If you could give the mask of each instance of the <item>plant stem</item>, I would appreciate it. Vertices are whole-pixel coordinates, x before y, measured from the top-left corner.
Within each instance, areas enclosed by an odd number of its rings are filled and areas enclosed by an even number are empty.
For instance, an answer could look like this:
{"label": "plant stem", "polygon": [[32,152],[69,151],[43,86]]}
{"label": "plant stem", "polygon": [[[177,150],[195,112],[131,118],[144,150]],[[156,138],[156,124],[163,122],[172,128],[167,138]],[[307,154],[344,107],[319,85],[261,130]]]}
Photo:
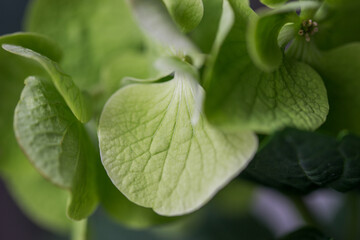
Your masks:
{"label": "plant stem", "polygon": [[74,240],[87,240],[87,220],[80,220],[82,221],[74,222],[73,225],[73,229],[71,239]]}
{"label": "plant stem", "polygon": [[304,202],[301,196],[295,195],[288,195],[289,198],[293,203],[298,211],[301,215],[303,219],[306,223],[308,225],[316,227],[320,227],[319,226],[317,219],[314,216],[312,212],[310,211],[308,207]]}

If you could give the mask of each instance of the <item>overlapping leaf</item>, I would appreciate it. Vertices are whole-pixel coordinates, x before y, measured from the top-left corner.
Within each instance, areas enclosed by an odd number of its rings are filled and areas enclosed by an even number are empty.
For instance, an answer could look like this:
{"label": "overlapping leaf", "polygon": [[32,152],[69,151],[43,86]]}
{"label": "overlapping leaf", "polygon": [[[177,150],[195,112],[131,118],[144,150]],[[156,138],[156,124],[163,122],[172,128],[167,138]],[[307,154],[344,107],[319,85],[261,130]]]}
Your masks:
{"label": "overlapping leaf", "polygon": [[[68,220],[65,213],[66,205],[68,195],[65,190],[58,189],[44,179],[35,171],[21,151],[16,141],[13,131],[13,120],[14,110],[19,98],[24,85],[24,79],[30,74],[45,75],[44,71],[33,62],[18,56],[9,53],[0,48],[0,80],[2,87],[0,90],[0,98],[3,104],[0,105],[1,118],[0,119],[0,129],[3,135],[0,141],[0,169],[1,177],[5,180],[11,194],[27,216],[38,224],[45,228],[53,231],[65,233],[70,231],[71,221]],[[55,61],[60,60],[61,56],[60,50],[53,42],[46,38],[37,34],[23,33],[17,33],[0,37],[0,44],[16,44],[33,49],[42,54]]]}
{"label": "overlapping leaf", "polygon": [[60,68],[57,63],[46,57],[30,49],[24,48],[20,46],[5,44],[1,46],[6,50],[17,55],[31,59],[37,61],[45,70],[50,76],[56,88],[59,92],[73,113],[80,122],[85,123],[90,120],[91,116],[92,116],[91,105],[87,98],[83,95],[78,87],[74,83],[70,76],[64,73]]}
{"label": "overlapping leaf", "polygon": [[[0,121],[0,130],[3,136],[0,140],[0,172],[5,166],[6,162],[13,161],[13,155],[17,156],[17,155],[20,150],[17,145],[14,135],[12,126],[13,124],[13,113],[23,87],[24,79],[31,74],[44,74],[41,68],[36,66],[36,64],[21,57],[9,53],[0,48],[0,82],[2,86],[0,90],[0,99],[3,104],[0,105],[0,112],[1,116]],[[15,34],[7,35],[0,37],[0,44],[16,44],[34,49],[44,55],[54,60],[59,60],[61,56],[61,52],[55,43],[44,37],[37,34],[21,33],[17,33]],[[17,65],[19,68],[13,66]],[[20,67],[22,70],[18,71]]]}
{"label": "overlapping leaf", "polygon": [[51,82],[34,77],[30,77],[25,81],[26,85],[23,91],[15,112],[14,125],[16,136],[21,147],[37,169],[47,178],[52,182],[71,191],[71,200],[68,209],[68,215],[73,219],[78,220],[86,217],[95,209],[97,202],[97,195],[95,167],[95,155],[92,149],[92,145],[82,125],[75,117],[67,106],[61,95],[57,91]]}

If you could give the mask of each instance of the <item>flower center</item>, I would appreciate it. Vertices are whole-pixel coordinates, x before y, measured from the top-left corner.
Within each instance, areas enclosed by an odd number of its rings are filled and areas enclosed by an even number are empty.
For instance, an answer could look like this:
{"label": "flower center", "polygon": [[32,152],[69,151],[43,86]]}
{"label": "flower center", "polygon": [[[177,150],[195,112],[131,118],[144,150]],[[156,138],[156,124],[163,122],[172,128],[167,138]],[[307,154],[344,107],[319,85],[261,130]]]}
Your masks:
{"label": "flower center", "polygon": [[318,25],[319,24],[311,19],[307,19],[309,20],[305,20],[302,22],[300,30],[299,29],[298,33],[300,36],[304,36],[306,41],[309,42],[310,42],[311,38],[311,36],[318,32],[319,30]]}

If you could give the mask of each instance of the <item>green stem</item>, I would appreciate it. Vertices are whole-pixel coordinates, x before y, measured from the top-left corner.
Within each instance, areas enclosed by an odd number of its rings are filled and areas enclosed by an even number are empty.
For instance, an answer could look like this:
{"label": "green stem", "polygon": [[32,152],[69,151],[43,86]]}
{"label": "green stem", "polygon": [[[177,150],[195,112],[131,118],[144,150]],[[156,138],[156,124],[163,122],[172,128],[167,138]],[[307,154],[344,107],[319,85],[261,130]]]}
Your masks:
{"label": "green stem", "polygon": [[291,200],[301,215],[306,224],[312,226],[319,228],[319,225],[317,220],[313,214],[309,209],[307,205],[305,204],[301,196],[295,195],[288,195],[289,199],[291,199]]}
{"label": "green stem", "polygon": [[87,220],[82,220],[73,223],[73,229],[71,239],[74,240],[87,240]]}
{"label": "green stem", "polygon": [[347,240],[355,240],[359,239],[360,236],[356,236],[358,235],[358,226],[360,219],[359,213],[360,209],[359,203],[360,201],[357,195],[357,193],[353,192],[351,193],[349,193],[347,197],[347,205],[348,203],[350,213],[349,214],[349,221],[347,225],[348,226],[347,233]]}

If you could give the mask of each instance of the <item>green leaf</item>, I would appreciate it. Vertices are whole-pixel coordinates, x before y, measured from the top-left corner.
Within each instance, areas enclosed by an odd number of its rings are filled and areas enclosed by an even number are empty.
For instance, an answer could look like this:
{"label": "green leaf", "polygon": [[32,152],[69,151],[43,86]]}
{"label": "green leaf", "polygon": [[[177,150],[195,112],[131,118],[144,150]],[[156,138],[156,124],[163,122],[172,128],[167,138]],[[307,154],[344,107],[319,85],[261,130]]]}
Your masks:
{"label": "green leaf", "polygon": [[293,22],[298,23],[299,19],[295,11],[300,8],[305,9],[316,9],[319,5],[315,2],[294,2],[270,11],[265,11],[257,16],[252,14],[249,24],[247,35],[247,43],[250,56],[256,65],[258,67],[264,71],[271,72],[279,68],[283,61],[283,50],[279,47],[278,38],[281,29],[286,23]]}
{"label": "green leaf", "polygon": [[260,0],[260,2],[269,7],[274,8],[278,7],[286,3],[287,2],[289,1],[287,0]]}
{"label": "green leaf", "polygon": [[[14,156],[17,156],[21,151],[17,145],[13,131],[13,113],[23,87],[24,79],[31,74],[44,75],[42,69],[26,59],[9,53],[0,48],[0,81],[1,85],[0,94],[0,100],[3,104],[0,105],[0,131],[2,134],[2,138],[0,138],[0,172],[4,170],[8,162],[14,161]],[[37,34],[23,33],[17,33],[0,37],[0,45],[5,44],[16,44],[34,49],[44,55],[55,60],[59,60],[61,56],[61,52],[55,43],[44,37]]]}
{"label": "green leaf", "polygon": [[71,199],[68,209],[68,214],[70,218],[77,220],[87,217],[96,208],[97,200],[95,166],[95,155],[90,142],[83,126],[75,117],[67,106],[63,99],[50,82],[34,77],[28,77],[25,82],[25,87],[15,111],[14,124],[15,134],[20,145],[35,167],[45,177],[53,183],[71,191]]}
{"label": "green leaf", "polygon": [[73,113],[80,121],[84,123],[90,120],[92,114],[91,105],[89,101],[81,92],[79,88],[75,85],[70,76],[64,73],[60,68],[57,63],[46,57],[30,49],[24,48],[20,46],[5,44],[1,45],[5,50],[17,55],[21,56],[37,61],[47,72],[50,76],[56,88],[62,96],[69,107]]}
{"label": "green leaf", "polygon": [[202,115],[195,126],[192,122],[192,116],[198,110],[194,107],[198,85],[181,72],[176,74],[173,80],[163,83],[142,85],[136,84],[128,86],[120,90],[111,97],[104,109],[100,119],[98,134],[103,165],[115,186],[128,198],[135,203],[145,207],[152,207],[158,214],[170,216],[185,214],[197,209],[207,202],[215,193],[234,177],[247,165],[257,147],[256,137],[251,132],[243,132],[228,134],[221,132],[210,125]]}
{"label": "green leaf", "polygon": [[16,157],[14,154],[5,171],[2,176],[6,183],[8,190],[21,209],[30,219],[43,228],[60,233],[69,233],[72,222],[67,217],[65,213],[66,206],[68,195],[66,191],[58,188],[44,179],[33,167],[21,152],[22,151],[18,151]]}
{"label": "green leaf", "polygon": [[204,8],[202,0],[163,0],[163,1],[172,17],[184,32],[188,32],[192,30],[197,26],[198,26],[200,22],[202,19],[204,12]]}
{"label": "green leaf", "polygon": [[358,187],[360,183],[360,152],[359,148],[360,138],[350,135],[346,136],[340,140],[324,135],[316,133],[304,132],[293,129],[288,129],[281,132],[277,133],[269,139],[267,144],[260,150],[245,171],[243,176],[250,178],[265,185],[271,186],[286,191],[295,191],[305,193],[320,187],[324,187],[328,186],[334,188],[339,191],[346,192]]}
{"label": "green leaf", "polygon": [[320,49],[324,50],[328,50],[339,47],[345,44],[352,43],[360,41],[360,31],[357,31],[355,26],[360,26],[360,19],[358,15],[360,8],[360,2],[355,0],[328,0],[323,7],[323,13],[324,17],[317,19],[315,19],[318,23],[319,32],[314,37],[316,44]]}
{"label": "green leaf", "polygon": [[324,127],[325,128],[337,133],[342,130],[346,129],[353,133],[360,134],[360,127],[359,123],[360,119],[360,97],[359,93],[360,89],[360,43],[352,43],[323,53],[318,61],[313,63],[316,69],[322,76],[328,92],[330,108],[330,112]]}
{"label": "green leaf", "polygon": [[204,81],[206,91],[205,112],[210,122],[220,127],[230,131],[238,129],[251,129],[265,134],[287,126],[292,126],[302,129],[317,129],[325,120],[328,110],[326,91],[321,78],[312,68],[305,64],[284,59],[284,62],[278,70],[272,73],[265,73],[256,68],[248,55],[245,40],[246,27],[249,16],[254,14],[245,1],[230,1],[235,13],[235,23],[219,50],[213,65],[209,65],[208,73]]}
{"label": "green leaf", "polygon": [[131,14],[127,1],[123,0],[82,0],[78,1],[68,0],[57,1],[39,0],[33,0],[29,6],[25,27],[27,31],[40,33],[45,35],[56,41],[64,51],[64,57],[61,65],[66,73],[72,76],[75,82],[81,89],[92,90],[96,90],[98,86],[100,70],[105,63],[111,58],[131,49],[140,51],[142,47],[143,43],[141,31],[135,22]]}
{"label": "green leaf", "polygon": [[328,237],[318,230],[314,228],[308,227],[304,227],[291,233],[279,239],[280,240],[323,240],[329,240],[334,239],[329,237]]}

